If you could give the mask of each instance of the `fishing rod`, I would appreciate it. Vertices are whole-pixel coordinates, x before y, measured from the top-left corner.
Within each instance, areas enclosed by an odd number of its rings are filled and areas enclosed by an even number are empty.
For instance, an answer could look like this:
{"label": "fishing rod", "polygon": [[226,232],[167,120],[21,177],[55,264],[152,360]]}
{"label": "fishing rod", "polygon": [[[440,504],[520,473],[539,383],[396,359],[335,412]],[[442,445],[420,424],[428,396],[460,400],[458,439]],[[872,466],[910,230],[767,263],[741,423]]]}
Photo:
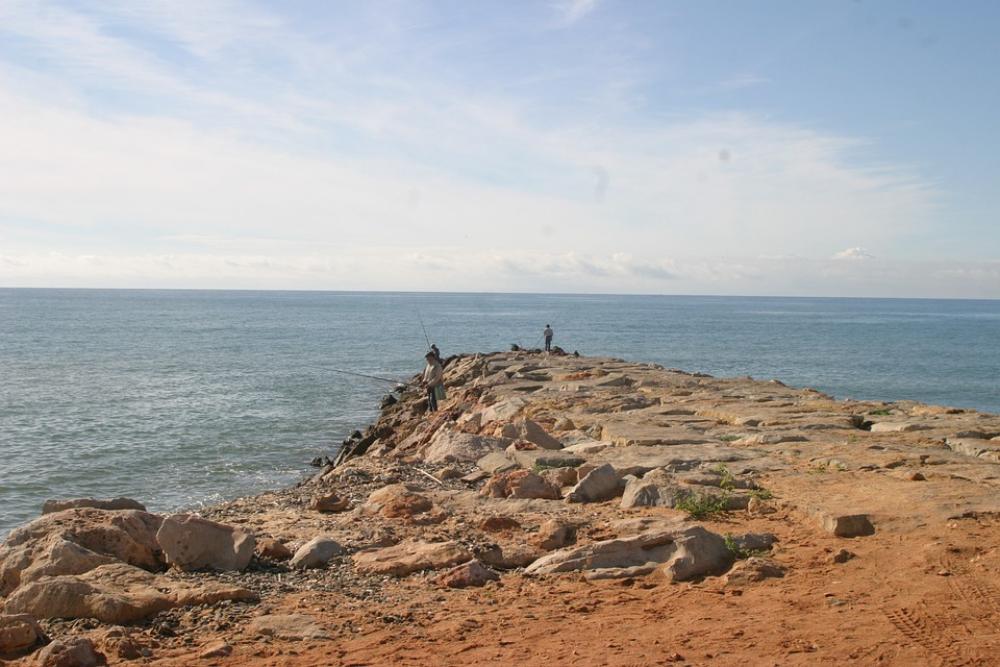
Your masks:
{"label": "fishing rod", "polygon": [[309,367],[355,376],[387,382],[396,385],[405,385],[405,383],[399,381],[372,375],[351,371],[329,367],[326,367],[310,365]]}
{"label": "fishing rod", "polygon": [[419,310],[417,310],[417,314],[420,325],[424,335],[428,350],[432,349],[431,348],[431,344],[425,327]]}

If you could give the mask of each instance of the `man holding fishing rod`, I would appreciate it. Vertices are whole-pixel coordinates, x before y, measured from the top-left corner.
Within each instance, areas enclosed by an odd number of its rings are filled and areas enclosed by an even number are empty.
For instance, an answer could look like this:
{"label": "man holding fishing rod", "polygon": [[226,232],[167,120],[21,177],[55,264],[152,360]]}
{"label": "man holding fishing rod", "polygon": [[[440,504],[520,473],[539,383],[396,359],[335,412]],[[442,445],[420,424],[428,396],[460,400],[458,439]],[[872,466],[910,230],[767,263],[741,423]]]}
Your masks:
{"label": "man holding fishing rod", "polygon": [[429,412],[436,412],[438,408],[438,400],[444,400],[443,368],[434,351],[430,351],[425,355],[426,365],[421,377],[421,381],[427,392],[427,408]]}

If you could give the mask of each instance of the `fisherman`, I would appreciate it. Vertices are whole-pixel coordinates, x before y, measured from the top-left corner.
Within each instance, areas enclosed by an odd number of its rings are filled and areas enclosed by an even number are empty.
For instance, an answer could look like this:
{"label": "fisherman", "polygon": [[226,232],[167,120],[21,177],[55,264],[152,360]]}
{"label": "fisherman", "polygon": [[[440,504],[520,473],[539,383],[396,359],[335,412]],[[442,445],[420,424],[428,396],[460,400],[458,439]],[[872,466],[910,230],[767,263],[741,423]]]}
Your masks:
{"label": "fisherman", "polygon": [[438,399],[444,397],[443,374],[443,369],[434,351],[430,351],[425,354],[426,366],[422,375],[422,383],[427,393],[427,406],[429,412],[435,412],[438,408]]}
{"label": "fisherman", "polygon": [[430,348],[432,352],[433,352],[438,363],[443,365],[443,361],[439,350],[436,344],[431,344]]}
{"label": "fisherman", "polygon": [[551,351],[551,345],[554,333],[552,329],[550,324],[546,324],[545,328],[543,332],[544,337],[545,349],[546,353]]}

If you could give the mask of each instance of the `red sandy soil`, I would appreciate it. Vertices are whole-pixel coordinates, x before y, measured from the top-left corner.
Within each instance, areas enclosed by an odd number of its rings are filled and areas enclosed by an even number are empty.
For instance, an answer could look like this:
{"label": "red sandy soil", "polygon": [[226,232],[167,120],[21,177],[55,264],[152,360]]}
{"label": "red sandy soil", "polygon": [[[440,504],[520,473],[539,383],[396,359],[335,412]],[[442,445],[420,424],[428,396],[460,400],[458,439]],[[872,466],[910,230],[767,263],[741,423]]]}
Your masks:
{"label": "red sandy soil", "polygon": [[[309,613],[331,630],[332,640],[236,644],[233,656],[212,660],[197,660],[197,654],[165,656],[156,665],[456,665],[479,664],[534,665],[806,665],[829,664],[886,665],[1000,665],[1000,519],[986,517],[934,523],[900,534],[887,533],[849,540],[823,535],[795,518],[780,512],[765,518],[706,523],[706,527],[723,533],[749,530],[772,531],[781,541],[773,556],[789,568],[784,578],[766,580],[741,588],[725,587],[723,578],[709,578],[697,583],[671,584],[654,576],[634,580],[586,582],[578,574],[539,578],[507,575],[499,586],[454,591],[436,589],[427,579],[413,578],[395,583],[409,598],[406,607],[372,607],[333,593],[285,598],[275,613]],[[844,547],[857,556],[844,564],[834,564],[832,555]]]}

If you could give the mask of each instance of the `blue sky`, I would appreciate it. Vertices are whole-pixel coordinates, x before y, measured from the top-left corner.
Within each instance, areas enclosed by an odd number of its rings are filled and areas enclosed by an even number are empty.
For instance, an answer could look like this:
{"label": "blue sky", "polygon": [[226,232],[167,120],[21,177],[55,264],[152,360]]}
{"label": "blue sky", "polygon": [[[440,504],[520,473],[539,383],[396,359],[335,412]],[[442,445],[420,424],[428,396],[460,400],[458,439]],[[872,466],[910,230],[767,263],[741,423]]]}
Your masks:
{"label": "blue sky", "polygon": [[997,48],[1000,5],[988,2],[613,2],[602,0],[519,2],[284,2],[152,0],[1,0],[0,19],[0,285],[445,290],[1000,297],[1000,228],[997,224],[1000,149],[994,116],[1000,105]]}

